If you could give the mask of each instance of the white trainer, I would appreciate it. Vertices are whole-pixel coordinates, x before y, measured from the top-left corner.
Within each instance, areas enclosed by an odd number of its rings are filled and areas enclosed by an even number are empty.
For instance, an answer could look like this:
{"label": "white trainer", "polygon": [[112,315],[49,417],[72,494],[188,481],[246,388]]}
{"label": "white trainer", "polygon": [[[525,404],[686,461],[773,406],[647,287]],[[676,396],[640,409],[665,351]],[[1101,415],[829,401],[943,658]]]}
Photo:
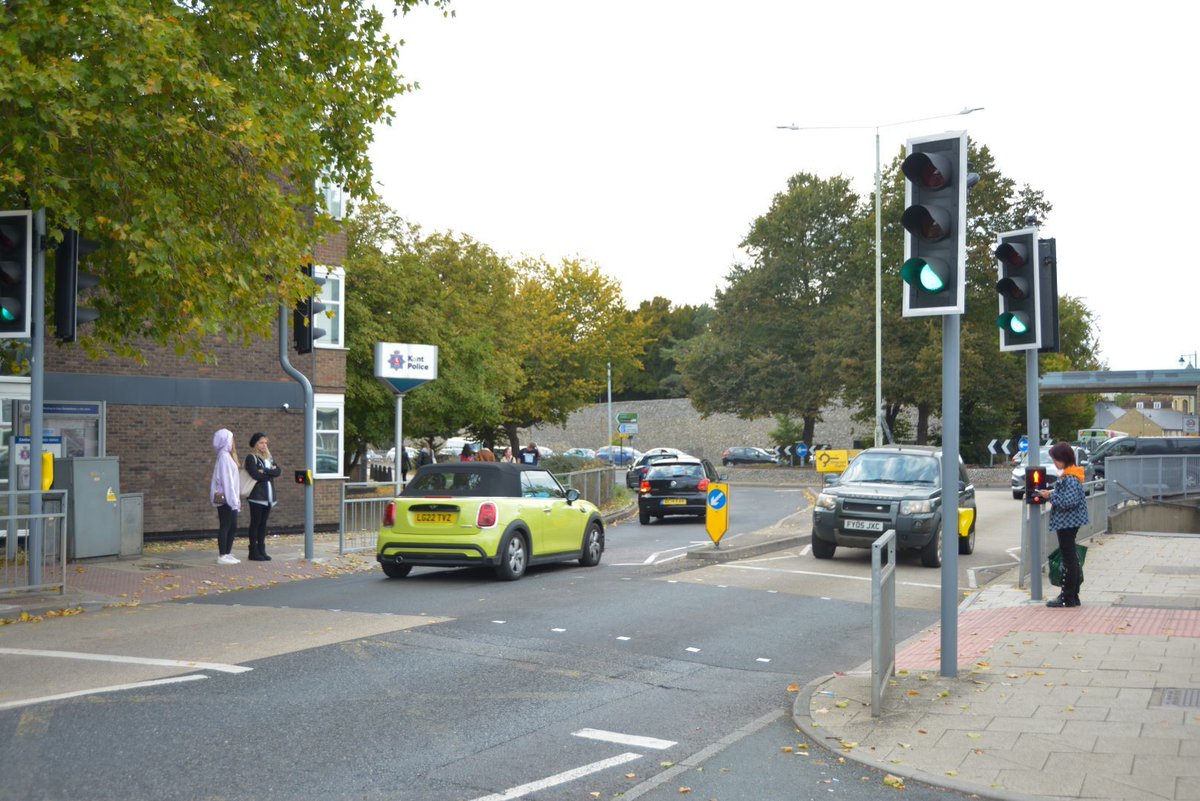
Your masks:
{"label": "white trainer", "polygon": [[227,554],[219,557],[217,561],[221,564],[225,564],[229,565],[236,564],[240,563],[240,560],[235,557],[231,554]]}

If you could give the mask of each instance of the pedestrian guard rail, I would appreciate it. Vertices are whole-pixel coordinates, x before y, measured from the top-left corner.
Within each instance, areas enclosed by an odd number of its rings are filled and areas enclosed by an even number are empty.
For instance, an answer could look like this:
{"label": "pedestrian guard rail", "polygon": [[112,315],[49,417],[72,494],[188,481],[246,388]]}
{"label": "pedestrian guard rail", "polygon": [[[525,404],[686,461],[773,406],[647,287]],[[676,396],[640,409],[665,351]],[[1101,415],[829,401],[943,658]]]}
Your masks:
{"label": "pedestrian guard rail", "polygon": [[[48,591],[64,592],[66,588],[67,530],[66,516],[67,493],[64,489],[37,493],[30,491],[0,491],[0,594],[13,595],[20,593]],[[31,512],[31,501],[36,493],[41,496],[42,510],[38,515]]]}
{"label": "pedestrian guard rail", "polygon": [[1105,462],[1106,482],[1110,507],[1118,507],[1130,503],[1154,503],[1193,502],[1200,497],[1200,456],[1190,455],[1160,455],[1156,456],[1131,456],[1111,457]]}
{"label": "pedestrian guard rail", "polygon": [[896,530],[889,530],[872,543],[872,657],[871,706],[872,716],[881,716],[885,689],[895,671],[896,638],[895,634],[896,558]]}
{"label": "pedestrian guard rail", "polygon": [[[339,554],[374,550],[386,505],[395,498],[402,486],[390,481],[384,482],[367,481],[342,483],[339,522]],[[616,468],[604,467],[555,475],[564,487],[578,489],[581,497],[600,507],[612,500],[617,482]]]}

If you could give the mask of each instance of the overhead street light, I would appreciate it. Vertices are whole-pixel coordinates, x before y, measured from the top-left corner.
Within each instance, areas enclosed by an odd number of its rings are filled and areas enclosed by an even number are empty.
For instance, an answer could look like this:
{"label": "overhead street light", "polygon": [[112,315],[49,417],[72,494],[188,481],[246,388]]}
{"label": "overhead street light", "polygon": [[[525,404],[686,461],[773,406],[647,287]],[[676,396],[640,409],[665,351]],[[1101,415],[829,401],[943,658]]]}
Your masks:
{"label": "overhead street light", "polygon": [[1184,358],[1188,355],[1186,354],[1180,356],[1178,362],[1180,367],[1194,368],[1200,364],[1200,360],[1197,358],[1199,354],[1196,351],[1191,354],[1190,361]]}
{"label": "overhead street light", "polygon": [[881,245],[881,178],[880,129],[884,128],[957,116],[963,116],[985,109],[981,107],[965,108],[957,112],[873,125],[849,125],[815,126],[779,125],[777,129],[798,131],[817,130],[860,130],[875,129],[875,262],[875,443],[877,447],[883,444],[882,407],[882,338],[881,285],[882,260]]}

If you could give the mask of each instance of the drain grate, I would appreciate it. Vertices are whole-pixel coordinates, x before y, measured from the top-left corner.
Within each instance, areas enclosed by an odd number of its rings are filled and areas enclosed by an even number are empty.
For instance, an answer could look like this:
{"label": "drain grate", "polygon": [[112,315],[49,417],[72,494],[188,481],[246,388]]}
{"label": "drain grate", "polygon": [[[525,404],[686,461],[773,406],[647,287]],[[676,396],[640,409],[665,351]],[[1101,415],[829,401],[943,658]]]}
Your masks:
{"label": "drain grate", "polygon": [[1164,707],[1179,707],[1193,709],[1200,709],[1200,689],[1192,688],[1165,688],[1162,692],[1162,696],[1160,705]]}
{"label": "drain grate", "polygon": [[139,568],[145,570],[177,570],[191,568],[190,564],[167,562],[142,563],[137,564]]}

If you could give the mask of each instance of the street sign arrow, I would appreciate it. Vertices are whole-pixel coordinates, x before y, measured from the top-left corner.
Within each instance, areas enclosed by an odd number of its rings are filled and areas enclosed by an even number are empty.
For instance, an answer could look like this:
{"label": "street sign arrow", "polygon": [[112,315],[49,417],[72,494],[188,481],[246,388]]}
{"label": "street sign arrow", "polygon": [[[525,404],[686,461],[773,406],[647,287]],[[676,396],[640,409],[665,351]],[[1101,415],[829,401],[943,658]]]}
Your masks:
{"label": "street sign arrow", "polygon": [[990,441],[988,448],[989,452],[998,456],[999,452],[996,447],[998,440],[994,439]]}
{"label": "street sign arrow", "polygon": [[1003,451],[1006,456],[1010,456],[1011,452],[1009,448],[1010,442],[1011,444],[1011,439],[1006,439],[1001,446]]}

